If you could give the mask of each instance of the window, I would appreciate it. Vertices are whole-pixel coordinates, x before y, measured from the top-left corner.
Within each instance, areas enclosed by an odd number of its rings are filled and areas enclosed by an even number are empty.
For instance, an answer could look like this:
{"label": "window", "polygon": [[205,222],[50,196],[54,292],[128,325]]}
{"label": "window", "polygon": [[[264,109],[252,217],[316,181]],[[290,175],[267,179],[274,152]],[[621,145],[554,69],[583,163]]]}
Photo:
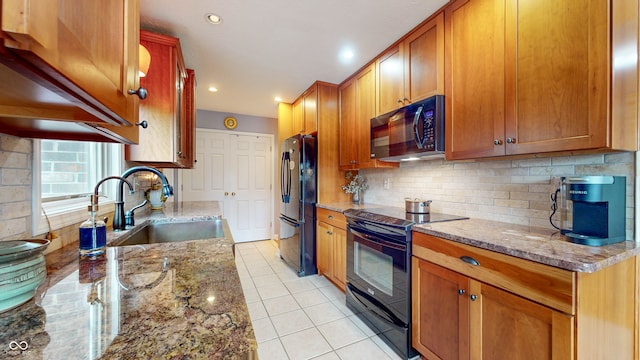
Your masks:
{"label": "window", "polygon": [[[92,193],[99,180],[110,175],[119,175],[122,171],[122,145],[118,144],[74,141],[50,140],[34,140],[33,170],[33,214],[41,214],[34,217],[32,233],[36,235],[49,231],[45,212],[53,228],[59,228],[80,222],[87,218],[88,195]],[[113,208],[112,204],[115,196],[116,181],[104,183],[100,188],[100,194],[107,196],[100,198],[100,212],[107,212]]]}

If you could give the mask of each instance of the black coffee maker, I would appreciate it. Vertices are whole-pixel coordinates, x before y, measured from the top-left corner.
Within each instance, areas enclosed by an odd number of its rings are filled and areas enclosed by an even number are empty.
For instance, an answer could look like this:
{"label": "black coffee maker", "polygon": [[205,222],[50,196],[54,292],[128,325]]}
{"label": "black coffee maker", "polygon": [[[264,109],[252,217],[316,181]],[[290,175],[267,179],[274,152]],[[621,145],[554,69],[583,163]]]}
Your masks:
{"label": "black coffee maker", "polygon": [[626,209],[626,176],[574,176],[561,178],[561,209],[562,227],[561,231],[571,242],[593,246],[601,246],[624,241],[626,240],[625,207]]}

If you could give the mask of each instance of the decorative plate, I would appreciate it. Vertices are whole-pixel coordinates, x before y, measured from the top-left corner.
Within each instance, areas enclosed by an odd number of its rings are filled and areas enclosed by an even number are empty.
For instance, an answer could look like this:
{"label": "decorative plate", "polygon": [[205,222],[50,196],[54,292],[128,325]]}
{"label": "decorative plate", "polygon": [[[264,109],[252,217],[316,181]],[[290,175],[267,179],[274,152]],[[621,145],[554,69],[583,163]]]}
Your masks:
{"label": "decorative plate", "polygon": [[224,123],[225,127],[229,129],[233,129],[236,128],[237,124],[237,122],[236,118],[232,117],[228,117],[224,119]]}

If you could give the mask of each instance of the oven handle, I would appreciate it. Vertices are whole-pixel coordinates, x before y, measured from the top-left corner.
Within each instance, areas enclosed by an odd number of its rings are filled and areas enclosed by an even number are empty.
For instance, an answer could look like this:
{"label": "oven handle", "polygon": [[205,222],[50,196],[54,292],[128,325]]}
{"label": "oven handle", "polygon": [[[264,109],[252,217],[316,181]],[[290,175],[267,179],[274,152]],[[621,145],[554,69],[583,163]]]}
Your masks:
{"label": "oven handle", "polygon": [[[360,290],[354,287],[351,283],[346,283],[346,290],[352,297],[355,300],[367,309],[379,317],[386,322],[390,323],[400,328],[406,329],[409,326],[391,312],[381,303],[376,299],[370,297]],[[384,312],[384,316],[374,309],[370,307],[364,302],[360,298],[360,297],[364,298],[371,302],[379,309]]]}
{"label": "oven handle", "polygon": [[406,250],[406,245],[402,245],[390,242],[385,240],[380,237],[374,235],[366,234],[356,230],[352,226],[348,226],[349,231],[351,232],[360,239],[354,239],[354,241],[363,242],[368,242],[374,244],[383,246],[388,248],[392,248],[397,250],[404,251]]}

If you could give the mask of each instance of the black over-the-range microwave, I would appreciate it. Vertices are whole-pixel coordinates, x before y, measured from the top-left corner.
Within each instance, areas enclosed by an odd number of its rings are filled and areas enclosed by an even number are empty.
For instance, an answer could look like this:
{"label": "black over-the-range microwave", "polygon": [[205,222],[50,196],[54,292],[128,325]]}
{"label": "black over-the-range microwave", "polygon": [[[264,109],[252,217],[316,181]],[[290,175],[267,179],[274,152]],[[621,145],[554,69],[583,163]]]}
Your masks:
{"label": "black over-the-range microwave", "polygon": [[436,95],[418,102],[413,103],[383,115],[371,119],[371,158],[388,161],[397,161],[417,159],[427,156],[444,154],[444,95]]}

